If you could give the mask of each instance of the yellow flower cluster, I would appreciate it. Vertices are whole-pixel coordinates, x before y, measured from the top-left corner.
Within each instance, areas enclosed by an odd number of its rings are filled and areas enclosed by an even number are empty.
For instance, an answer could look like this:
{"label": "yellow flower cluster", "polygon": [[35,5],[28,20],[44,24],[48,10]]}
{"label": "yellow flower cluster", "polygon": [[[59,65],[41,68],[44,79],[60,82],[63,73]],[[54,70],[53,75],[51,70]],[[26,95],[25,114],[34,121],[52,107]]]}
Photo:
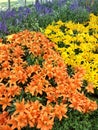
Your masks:
{"label": "yellow flower cluster", "polygon": [[88,81],[88,83],[90,83],[94,85],[94,87],[98,87],[98,16],[93,15],[95,14],[90,14],[90,17],[88,22],[82,24],[78,23],[75,23],[71,21],[67,22],[63,22],[59,20],[58,22],[53,22],[52,25],[48,25],[44,32],[47,37],[52,41],[56,43],[56,48],[60,53],[64,60],[66,64],[71,65],[74,67],[78,67],[76,66],[82,67],[85,69],[86,73],[84,79]]}

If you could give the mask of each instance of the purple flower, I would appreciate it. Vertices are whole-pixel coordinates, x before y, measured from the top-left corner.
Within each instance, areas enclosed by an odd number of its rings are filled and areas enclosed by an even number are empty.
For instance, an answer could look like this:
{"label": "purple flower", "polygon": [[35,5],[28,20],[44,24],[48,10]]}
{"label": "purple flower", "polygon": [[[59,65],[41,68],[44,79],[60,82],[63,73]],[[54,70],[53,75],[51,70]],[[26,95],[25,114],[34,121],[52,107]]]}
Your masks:
{"label": "purple flower", "polygon": [[26,7],[25,12],[29,14],[31,13],[31,12],[30,8]]}
{"label": "purple flower", "polygon": [[40,12],[38,11],[42,10],[42,6],[39,1],[40,0],[36,0],[35,5],[34,5],[37,12]]}
{"label": "purple flower", "polygon": [[54,11],[50,8],[46,7],[44,9],[44,14],[48,14],[53,12]]}
{"label": "purple flower", "polygon": [[60,6],[60,7],[65,4],[66,4],[67,0],[58,0],[58,6]]}
{"label": "purple flower", "polygon": [[91,7],[89,6],[87,6],[86,9],[89,13],[91,11]]}
{"label": "purple flower", "polygon": [[[36,0],[35,5],[34,5],[37,12],[38,13],[41,15],[43,15],[48,14],[53,12],[53,9],[46,6],[40,3],[39,0]],[[48,0],[48,2],[49,2],[49,1]]]}
{"label": "purple flower", "polygon": [[0,22],[0,31],[4,31],[2,32],[7,33],[8,31],[7,32],[7,27],[5,23],[4,22]]}
{"label": "purple flower", "polygon": [[2,28],[2,22],[0,22],[0,31]]}
{"label": "purple flower", "polygon": [[73,1],[70,5],[70,9],[73,10],[75,10],[79,8],[79,5],[78,0],[73,0]]}
{"label": "purple flower", "polygon": [[23,16],[28,17],[28,16],[31,12],[30,8],[26,7],[27,8],[24,8],[23,12]]}
{"label": "purple flower", "polygon": [[18,10],[18,12],[23,12],[24,11],[24,7],[19,7]]}

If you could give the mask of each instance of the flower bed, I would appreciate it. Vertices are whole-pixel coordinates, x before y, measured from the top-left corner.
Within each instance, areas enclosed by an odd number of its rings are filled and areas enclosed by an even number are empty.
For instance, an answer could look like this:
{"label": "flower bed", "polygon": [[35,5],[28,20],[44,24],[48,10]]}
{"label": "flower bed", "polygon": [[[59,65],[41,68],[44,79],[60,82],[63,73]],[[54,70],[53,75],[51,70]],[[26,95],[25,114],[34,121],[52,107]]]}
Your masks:
{"label": "flower bed", "polygon": [[67,71],[67,67],[58,52],[55,51],[55,44],[49,41],[43,34],[34,32],[30,32],[26,30],[25,31],[9,36],[7,41],[4,44],[1,38],[0,43],[0,129],[5,130],[12,130],[17,129],[19,130],[27,126],[32,127],[36,126],[42,130],[48,130],[52,129],[54,123],[54,119],[57,117],[60,121],[63,117],[67,117],[67,112],[68,108],[72,108],[81,112],[85,113],[96,110],[97,106],[96,102],[91,100],[85,96],[83,92],[81,93],[83,82],[83,78],[85,71],[79,67],[74,67],[74,74],[70,76]]}

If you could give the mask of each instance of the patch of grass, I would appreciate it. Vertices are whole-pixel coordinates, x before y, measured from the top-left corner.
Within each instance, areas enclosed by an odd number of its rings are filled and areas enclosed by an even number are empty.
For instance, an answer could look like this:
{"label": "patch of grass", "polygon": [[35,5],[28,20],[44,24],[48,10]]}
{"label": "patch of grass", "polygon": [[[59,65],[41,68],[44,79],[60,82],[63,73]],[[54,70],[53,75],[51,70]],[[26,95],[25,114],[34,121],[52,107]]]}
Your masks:
{"label": "patch of grass", "polygon": [[57,119],[55,119],[55,123],[53,129],[54,130],[98,130],[98,122],[97,124],[98,118],[98,110],[95,111],[88,114],[83,114],[77,111],[70,109],[68,112],[68,118],[63,118],[62,121],[60,121]]}

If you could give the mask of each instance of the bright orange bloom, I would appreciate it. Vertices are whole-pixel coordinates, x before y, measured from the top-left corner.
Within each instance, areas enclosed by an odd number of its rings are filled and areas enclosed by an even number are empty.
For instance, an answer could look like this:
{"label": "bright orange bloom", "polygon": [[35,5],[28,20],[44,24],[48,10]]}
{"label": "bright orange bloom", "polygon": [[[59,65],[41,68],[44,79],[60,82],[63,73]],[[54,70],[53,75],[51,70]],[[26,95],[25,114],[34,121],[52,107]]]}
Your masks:
{"label": "bright orange bloom", "polygon": [[21,113],[25,113],[24,112],[26,108],[24,99],[23,98],[22,102],[18,102],[14,103],[16,108],[16,109],[14,113],[14,115]]}
{"label": "bright orange bloom", "polygon": [[87,92],[94,93],[94,88],[93,84],[90,84],[90,82],[86,88]]}
{"label": "bright orange bloom", "polygon": [[54,120],[54,115],[52,111],[53,111],[53,108],[50,106],[45,106],[47,107],[43,107],[40,113],[40,115],[38,119],[37,129],[38,128],[40,128],[42,130],[51,130],[53,126],[54,122],[53,124]]}
{"label": "bright orange bloom", "polygon": [[0,97],[1,99],[4,94],[6,97],[6,90],[7,92],[6,87],[3,83],[0,83]]}
{"label": "bright orange bloom", "polygon": [[96,102],[92,101],[86,97],[85,96],[82,92],[82,94],[77,92],[77,94],[73,94],[71,98],[70,99],[71,102],[70,107],[75,109],[81,112],[85,113],[96,110],[97,109],[97,105]]}
{"label": "bright orange bloom", "polygon": [[0,125],[0,130],[14,130],[8,125],[2,125],[1,127]]}
{"label": "bright orange bloom", "polygon": [[62,118],[63,117],[67,117],[66,112],[67,114],[67,108],[66,107],[68,106],[62,103],[60,105],[56,104],[54,108],[54,112],[55,116],[59,118],[60,121]]}
{"label": "bright orange bloom", "polygon": [[29,102],[28,104],[26,104],[28,107],[25,113],[27,114],[28,125],[29,123],[30,127],[34,127],[35,125],[36,123],[37,125],[38,119],[39,115],[40,117],[40,110],[41,112],[40,108],[43,106],[37,101],[33,102]]}
{"label": "bright orange bloom", "polygon": [[26,127],[28,125],[27,122],[27,115],[24,113],[20,113],[20,114],[13,116],[12,115],[10,122],[9,120],[9,124],[11,124],[11,128],[13,129],[18,128],[16,129],[21,130],[21,128]]}
{"label": "bright orange bloom", "polygon": [[12,116],[10,120],[8,120],[8,124],[11,125],[12,130],[14,130],[16,127],[17,129],[18,123]]}
{"label": "bright orange bloom", "polygon": [[13,56],[18,57],[23,55],[24,53],[24,51],[23,51],[21,46],[16,46],[13,51],[14,51]]}
{"label": "bright orange bloom", "polygon": [[8,112],[4,111],[2,112],[4,113],[0,113],[0,126],[5,125],[7,122],[8,116]]}
{"label": "bright orange bloom", "polygon": [[2,43],[3,38],[2,40],[0,37],[0,43]]}
{"label": "bright orange bloom", "polygon": [[11,98],[6,96],[7,97],[1,97],[0,100],[0,105],[2,105],[2,109],[5,110],[6,107],[11,105],[12,98],[11,100]]}
{"label": "bright orange bloom", "polygon": [[8,90],[8,96],[14,97],[15,95],[19,95],[21,90],[21,88],[15,84],[10,84],[10,88],[9,86],[7,90]]}

